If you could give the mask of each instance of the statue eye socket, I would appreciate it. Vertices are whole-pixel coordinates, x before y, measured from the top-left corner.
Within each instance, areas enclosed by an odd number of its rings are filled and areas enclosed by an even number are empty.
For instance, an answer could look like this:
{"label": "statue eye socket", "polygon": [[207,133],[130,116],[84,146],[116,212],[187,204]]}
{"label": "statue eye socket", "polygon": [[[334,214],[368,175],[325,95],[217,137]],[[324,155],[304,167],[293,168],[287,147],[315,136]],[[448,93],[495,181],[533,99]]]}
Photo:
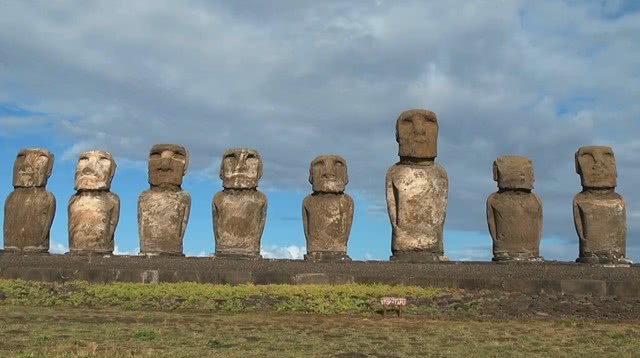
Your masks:
{"label": "statue eye socket", "polygon": [[150,155],[150,159],[160,159],[161,155],[160,153],[151,153]]}
{"label": "statue eye socket", "polygon": [[256,155],[251,153],[247,155],[247,159],[255,159],[256,157]]}
{"label": "statue eye socket", "polygon": [[344,163],[338,161],[337,163],[336,161],[336,166],[342,167],[343,165],[344,167]]}
{"label": "statue eye socket", "polygon": [[182,161],[185,161],[185,156],[183,154],[179,153],[174,153],[173,156],[174,159]]}

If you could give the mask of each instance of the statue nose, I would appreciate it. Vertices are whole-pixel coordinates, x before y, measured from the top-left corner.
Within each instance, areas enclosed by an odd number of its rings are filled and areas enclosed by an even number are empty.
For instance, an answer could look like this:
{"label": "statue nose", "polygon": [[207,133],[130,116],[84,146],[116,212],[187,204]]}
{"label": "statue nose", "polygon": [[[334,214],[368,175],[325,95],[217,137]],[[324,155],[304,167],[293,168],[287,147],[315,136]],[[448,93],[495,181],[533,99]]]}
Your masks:
{"label": "statue nose", "polygon": [[168,158],[162,158],[160,161],[159,169],[165,171],[170,170],[171,168],[170,163],[170,159]]}
{"label": "statue nose", "polygon": [[89,166],[85,166],[82,170],[82,174],[86,175],[91,174],[92,174],[92,170]]}

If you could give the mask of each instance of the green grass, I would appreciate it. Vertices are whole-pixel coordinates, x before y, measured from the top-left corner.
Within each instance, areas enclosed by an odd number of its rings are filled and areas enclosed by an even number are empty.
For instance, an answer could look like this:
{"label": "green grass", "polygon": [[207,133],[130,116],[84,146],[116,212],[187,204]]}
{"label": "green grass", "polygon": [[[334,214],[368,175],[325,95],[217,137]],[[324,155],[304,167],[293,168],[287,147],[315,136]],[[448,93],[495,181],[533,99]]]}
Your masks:
{"label": "green grass", "polygon": [[598,357],[603,356],[640,357],[640,327],[637,322],[611,323],[542,320],[526,321],[435,320],[421,316],[382,319],[379,315],[326,315],[291,313],[216,313],[194,312],[128,311],[113,309],[90,309],[66,307],[37,307],[4,305],[0,310],[0,357],[254,357],[332,357],[341,354],[345,357],[367,356],[372,357],[522,357],[539,356],[566,357]]}
{"label": "green grass", "polygon": [[[368,285],[241,285],[236,286],[188,283],[139,284],[133,283],[91,284],[85,282],[51,283],[17,280],[0,280],[0,295],[4,295],[4,300],[0,300],[0,304],[42,306],[91,307],[114,307],[133,310],[192,311],[225,312],[252,312],[263,311],[320,313],[325,314],[369,312],[380,308],[379,297],[392,296],[406,297],[418,302],[452,292],[448,290],[408,286]],[[411,305],[405,310],[408,314],[428,311],[430,307],[423,305]]]}

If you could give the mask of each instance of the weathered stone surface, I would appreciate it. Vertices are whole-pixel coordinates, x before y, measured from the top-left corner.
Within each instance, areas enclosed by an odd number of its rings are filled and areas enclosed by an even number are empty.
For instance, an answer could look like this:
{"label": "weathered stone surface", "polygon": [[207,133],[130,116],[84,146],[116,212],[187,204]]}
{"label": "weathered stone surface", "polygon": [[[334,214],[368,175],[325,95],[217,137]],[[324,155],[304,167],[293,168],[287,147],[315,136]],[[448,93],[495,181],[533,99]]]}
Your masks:
{"label": "weathered stone surface", "polygon": [[188,152],[184,147],[172,144],[157,144],[152,147],[149,154],[148,171],[150,189],[140,194],[138,201],[138,228],[140,240],[140,254],[149,256],[160,255],[183,255],[183,240],[190,214],[191,200],[189,193],[180,189],[188,167]]}
{"label": "weathered stone surface", "polygon": [[223,188],[228,189],[256,189],[258,185],[258,181],[262,176],[262,161],[258,152],[254,149],[242,148],[226,149],[221,163],[220,176],[223,182]]}
{"label": "weathered stone surface", "polygon": [[223,190],[215,194],[212,203],[213,226],[215,243],[215,256],[231,258],[260,258],[260,243],[266,219],[267,205],[267,199],[265,195],[257,190],[258,182],[262,175],[262,163],[260,155],[256,150],[243,148],[225,150],[220,170],[220,177],[223,182]]}
{"label": "weathered stone surface", "polygon": [[531,160],[523,156],[513,155],[499,156],[493,164],[493,175],[494,181],[496,181],[499,189],[506,189],[515,190],[519,189],[531,191],[533,189],[534,179],[534,172]]}
{"label": "weathered stone surface", "polygon": [[71,254],[112,254],[114,247],[114,235],[119,218],[120,202],[117,195],[109,191],[116,168],[116,164],[109,152],[95,150],[81,153],[75,172],[75,188],[78,192],[70,198],[68,206],[68,216],[69,248]]}
{"label": "weathered stone surface", "polygon": [[626,248],[626,209],[624,199],[614,190],[617,183],[617,174],[614,155],[611,147],[597,146],[580,147],[575,155],[576,171],[580,176],[583,190],[574,197],[573,204],[574,221],[579,240],[579,257],[577,262],[607,264],[626,264],[630,262],[625,258]]}
{"label": "weathered stone surface", "polygon": [[438,124],[435,113],[429,110],[417,109],[413,109],[402,112],[396,122],[396,140],[399,145],[398,157],[405,157],[429,159],[433,159],[437,157]]}
{"label": "weathered stone surface", "polygon": [[55,157],[47,149],[31,148],[20,150],[14,163],[13,180],[14,191],[10,193],[5,202],[3,231],[4,237],[4,251],[9,252],[34,253],[47,253],[49,249],[50,229],[54,218],[56,205],[55,197],[45,189],[47,181],[51,174]]}
{"label": "weathered stone surface", "polygon": [[306,260],[328,261],[351,260],[347,255],[347,243],[352,225],[354,209],[354,203],[352,198],[344,192],[348,179],[346,162],[342,157],[334,155],[324,155],[316,157],[311,163],[309,180],[312,185],[313,193],[309,195],[303,200],[302,211],[302,216],[307,248]]}
{"label": "weathered stone surface", "polygon": [[527,157],[517,156],[500,156],[494,163],[494,180],[498,182],[499,191],[490,195],[487,201],[487,218],[489,230],[493,241],[493,261],[539,261],[539,246],[542,235],[543,212],[541,200],[532,192],[534,179],[532,163]]}
{"label": "weathered stone surface", "polygon": [[400,161],[388,169],[386,177],[386,197],[389,216],[392,227],[392,260],[417,262],[426,261],[445,261],[443,246],[443,229],[446,213],[448,193],[448,179],[445,169],[433,161],[437,154],[437,141],[438,127],[435,113],[424,110],[410,110],[402,113],[397,120],[396,129],[396,139],[399,144]]}
{"label": "weathered stone surface", "polygon": [[267,199],[263,193],[256,190],[225,189],[214,196],[213,203],[213,212],[215,247],[215,256],[234,255],[256,257],[260,257],[260,244],[266,219]]}

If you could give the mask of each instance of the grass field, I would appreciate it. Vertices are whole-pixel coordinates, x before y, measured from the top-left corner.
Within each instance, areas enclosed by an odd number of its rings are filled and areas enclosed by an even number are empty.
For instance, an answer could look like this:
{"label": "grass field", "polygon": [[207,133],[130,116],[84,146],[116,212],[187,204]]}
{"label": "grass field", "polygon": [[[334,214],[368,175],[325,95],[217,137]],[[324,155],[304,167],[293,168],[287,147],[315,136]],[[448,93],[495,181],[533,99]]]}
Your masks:
{"label": "grass field", "polygon": [[[542,315],[537,319],[495,319],[481,313],[484,302],[495,303],[496,297],[457,291],[375,285],[315,286],[225,286],[182,284],[148,285],[135,284],[91,285],[85,283],[49,284],[20,281],[0,281],[0,357],[335,357],[525,357],[534,356],[599,357],[603,356],[640,357],[640,323],[635,320],[614,322],[575,318],[563,319]],[[382,294],[409,297],[414,304],[403,318],[381,316],[374,301]]]}
{"label": "grass field", "polygon": [[603,356],[640,357],[640,326],[636,323],[607,323],[564,321],[482,321],[425,319],[419,316],[383,319],[379,316],[331,315],[279,313],[177,313],[67,308],[39,308],[20,306],[0,306],[0,356],[5,357],[205,357],[209,356],[234,357],[268,356],[279,357],[402,357],[425,356],[458,357],[464,356],[503,357],[545,356],[592,357]]}

